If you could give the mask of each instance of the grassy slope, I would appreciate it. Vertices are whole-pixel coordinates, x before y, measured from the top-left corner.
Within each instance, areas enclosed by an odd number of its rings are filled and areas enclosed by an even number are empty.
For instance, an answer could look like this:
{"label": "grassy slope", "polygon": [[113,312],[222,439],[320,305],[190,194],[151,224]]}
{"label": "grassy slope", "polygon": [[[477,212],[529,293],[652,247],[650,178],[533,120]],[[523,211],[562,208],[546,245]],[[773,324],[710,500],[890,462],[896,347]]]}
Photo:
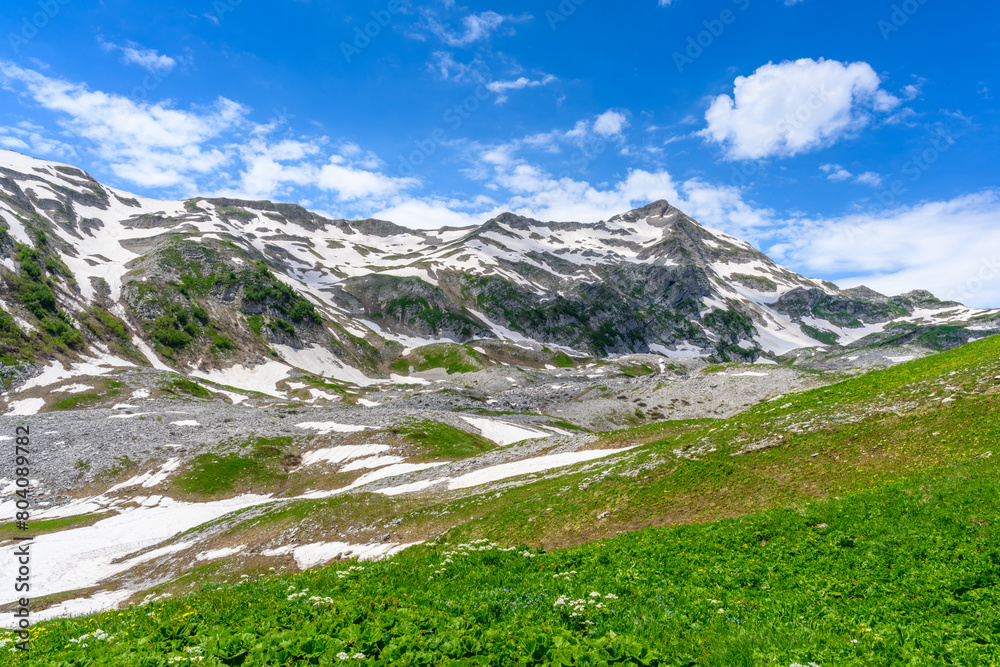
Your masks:
{"label": "grassy slope", "polygon": [[[160,664],[186,646],[203,646],[206,664],[335,664],[337,651],[368,656],[346,664],[512,664],[529,655],[521,664],[807,664],[990,664],[998,658],[1000,550],[995,529],[1000,513],[995,457],[985,455],[1000,437],[996,376],[1000,375],[1000,338],[762,405],[728,420],[651,427],[607,436],[610,444],[648,440],[637,459],[601,470],[537,482],[498,494],[451,501],[408,513],[411,521],[441,519],[462,523],[445,537],[453,543],[485,535],[502,544],[564,545],[647,525],[696,524],[640,531],[543,555],[527,556],[494,548],[448,556],[446,546],[428,546],[342,576],[343,567],[201,591],[198,595],[145,608],[43,626],[35,648],[54,664]],[[592,592],[619,596],[577,618],[553,604],[562,593],[575,600]],[[92,640],[86,649],[66,641],[98,627],[119,637],[111,644]],[[288,601],[289,587],[309,594]],[[310,596],[330,597],[313,606]],[[552,575],[575,570],[568,580]]]}

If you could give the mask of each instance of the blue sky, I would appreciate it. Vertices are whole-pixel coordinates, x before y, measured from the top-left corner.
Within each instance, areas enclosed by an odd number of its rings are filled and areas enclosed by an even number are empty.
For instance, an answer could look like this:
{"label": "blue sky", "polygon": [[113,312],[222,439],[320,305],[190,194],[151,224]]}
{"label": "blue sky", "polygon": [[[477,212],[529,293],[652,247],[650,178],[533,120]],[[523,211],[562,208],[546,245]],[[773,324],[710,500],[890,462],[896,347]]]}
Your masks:
{"label": "blue sky", "polygon": [[104,182],[143,195],[172,199],[201,195],[228,195],[296,202],[335,217],[380,217],[413,227],[474,224],[508,209],[545,220],[596,220],[665,197],[703,223],[747,238],[780,262],[802,273],[897,293],[920,287],[975,305],[1000,305],[1000,136],[997,118],[1000,7],[964,1],[638,0],[623,5],[590,0],[538,2],[322,2],[318,0],[165,0],[155,3],[71,0],[7,0],[0,15],[0,147],[79,165]]}

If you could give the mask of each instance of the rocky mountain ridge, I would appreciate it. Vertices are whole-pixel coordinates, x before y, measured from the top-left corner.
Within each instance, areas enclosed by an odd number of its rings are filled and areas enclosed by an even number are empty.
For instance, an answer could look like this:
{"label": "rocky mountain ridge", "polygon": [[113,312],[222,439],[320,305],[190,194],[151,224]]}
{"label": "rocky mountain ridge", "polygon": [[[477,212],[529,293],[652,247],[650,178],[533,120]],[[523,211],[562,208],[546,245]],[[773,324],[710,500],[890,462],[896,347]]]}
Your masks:
{"label": "rocky mountain ridge", "polygon": [[260,369],[282,364],[315,373],[337,382],[362,385],[414,370],[413,351],[425,346],[494,342],[484,364],[510,363],[525,349],[540,366],[562,359],[642,353],[749,361],[781,358],[799,349],[910,343],[941,350],[1000,331],[1000,311],[978,311],[918,291],[890,298],[864,288],[842,290],[831,283],[806,278],[774,263],[746,242],[705,227],[663,200],[597,223],[541,222],[507,212],[477,227],[412,230],[383,220],[331,220],[292,204],[203,198],[174,202],[145,199],[104,186],[79,169],[0,150],[0,350],[8,367],[17,361],[80,360],[107,354],[139,364],[217,379],[234,376],[230,369]]}

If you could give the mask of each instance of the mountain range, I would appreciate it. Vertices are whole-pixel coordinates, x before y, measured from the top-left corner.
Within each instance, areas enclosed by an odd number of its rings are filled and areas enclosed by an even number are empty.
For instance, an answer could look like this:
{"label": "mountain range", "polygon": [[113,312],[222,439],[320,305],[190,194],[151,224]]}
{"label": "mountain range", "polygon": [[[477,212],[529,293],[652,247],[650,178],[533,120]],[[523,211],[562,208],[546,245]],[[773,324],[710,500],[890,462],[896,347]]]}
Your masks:
{"label": "mountain range", "polygon": [[382,220],[332,220],[292,204],[217,198],[162,201],[135,196],[102,184],[78,168],[0,150],[0,349],[9,370],[14,361],[72,360],[107,353],[144,365],[187,373],[224,374],[228,368],[253,369],[276,361],[322,374],[336,381],[363,384],[420,366],[419,348],[435,344],[489,343],[486,364],[509,362],[529,347],[539,362],[651,352],[672,357],[699,356],[724,361],[782,360],[804,348],[832,350],[910,343],[939,351],[1000,331],[1000,311],[974,310],[918,290],[890,298],[866,288],[842,289],[830,282],[805,277],[779,265],[742,240],[704,226],[663,200],[598,222],[542,222],[507,212],[476,227],[415,230]]}

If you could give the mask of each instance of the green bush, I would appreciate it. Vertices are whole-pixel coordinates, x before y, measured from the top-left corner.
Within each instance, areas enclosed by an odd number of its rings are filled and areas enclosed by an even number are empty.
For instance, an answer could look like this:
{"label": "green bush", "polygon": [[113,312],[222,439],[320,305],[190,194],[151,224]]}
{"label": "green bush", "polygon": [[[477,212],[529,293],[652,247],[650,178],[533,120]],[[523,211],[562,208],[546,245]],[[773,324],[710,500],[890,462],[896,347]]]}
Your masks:
{"label": "green bush", "polygon": [[156,319],[153,324],[152,336],[155,341],[168,348],[176,350],[182,350],[190,344],[193,338],[191,335],[183,330],[177,318],[170,316],[163,316]]}
{"label": "green bush", "polygon": [[250,327],[252,331],[259,336],[265,323],[264,317],[260,315],[251,315],[246,318],[248,326]]}
{"label": "green bush", "polygon": [[271,320],[270,325],[275,329],[289,335],[295,335],[296,331],[293,325],[286,321],[280,318],[275,318]]}
{"label": "green bush", "polygon": [[225,352],[236,350],[236,345],[227,335],[215,335],[213,338],[212,348],[218,351]]}
{"label": "green bush", "polygon": [[206,310],[199,305],[196,304],[192,306],[191,311],[193,318],[199,322],[204,326],[208,324],[210,319],[208,314]]}
{"label": "green bush", "polygon": [[30,282],[21,284],[20,293],[20,298],[22,303],[33,315],[39,319],[44,319],[49,313],[54,314],[57,310],[55,296],[51,289],[46,284],[37,282]]}

